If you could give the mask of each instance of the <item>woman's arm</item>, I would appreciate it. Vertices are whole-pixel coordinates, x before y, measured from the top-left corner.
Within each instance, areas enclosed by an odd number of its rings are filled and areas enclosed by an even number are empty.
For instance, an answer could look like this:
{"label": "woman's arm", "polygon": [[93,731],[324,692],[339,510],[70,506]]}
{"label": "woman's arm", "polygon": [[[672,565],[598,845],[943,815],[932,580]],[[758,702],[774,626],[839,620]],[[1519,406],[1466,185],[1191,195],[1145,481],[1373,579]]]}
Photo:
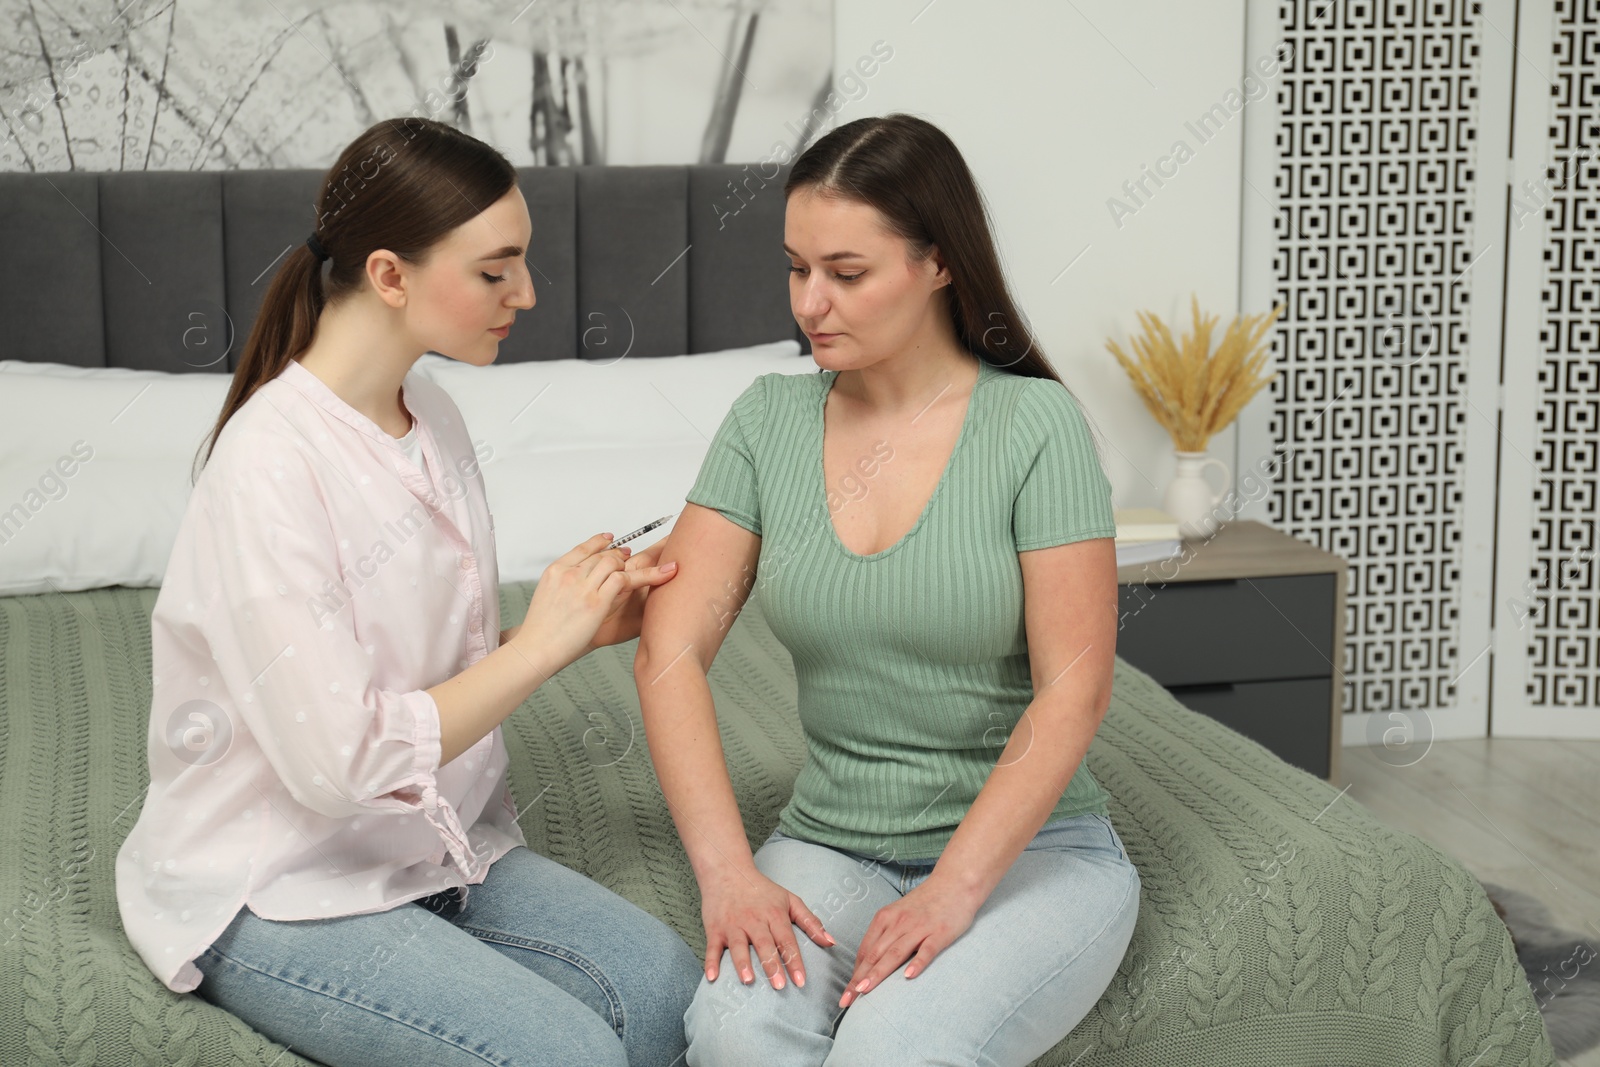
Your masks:
{"label": "woman's arm", "polygon": [[[635,587],[627,598],[619,598],[591,641],[590,650],[635,639],[640,636],[643,605],[650,591],[649,585]],[[626,573],[657,567],[664,541],[660,540],[634,552],[628,545],[618,550],[628,556],[623,566]],[[499,631],[499,644],[504,645],[513,641],[525,624],[521,623]]]}
{"label": "woman's arm", "polygon": [[520,706],[537,687],[564,667],[566,663],[522,642],[511,639],[466,669],[427,690],[438,708],[440,723],[440,767],[446,765],[477,743]]}
{"label": "woman's arm", "polygon": [[754,980],[747,949],[754,947],[773,986],[783,986],[782,958],[799,986],[805,981],[790,923],[798,924],[820,945],[832,944],[820,921],[794,896],[761,875],[754,863],[725,763],[707,673],[722,642],[753,587],[761,539],[710,508],[687,503],[660,556],[661,565],[677,559],[680,573],[670,582],[653,590],[645,603],[643,627],[633,667],[648,745],[664,796],[700,886],[707,932],[706,974],[714,982],[723,949],[728,948],[745,983]]}
{"label": "woman's arm", "polygon": [[[634,615],[628,608],[652,586],[669,581],[672,576],[648,565],[629,566],[627,545],[613,552],[606,548],[608,540],[598,534],[554,560],[540,576],[523,623],[513,629],[511,639],[458,674],[427,690],[437,707],[440,724],[440,766],[450,762],[496,728],[544,681],[594,648],[600,629],[608,628],[613,636],[626,629]],[[584,643],[574,639],[578,634],[591,635]]]}
{"label": "woman's arm", "polygon": [[905,977],[912,978],[969,927],[974,915],[1051,813],[1084,757],[1110,702],[1119,614],[1114,539],[1103,537],[1019,553],[1025,588],[1025,618],[1034,695],[986,781],[926,880],[901,900],[879,911],[865,935],[841,1007],[872,987],[910,958]]}

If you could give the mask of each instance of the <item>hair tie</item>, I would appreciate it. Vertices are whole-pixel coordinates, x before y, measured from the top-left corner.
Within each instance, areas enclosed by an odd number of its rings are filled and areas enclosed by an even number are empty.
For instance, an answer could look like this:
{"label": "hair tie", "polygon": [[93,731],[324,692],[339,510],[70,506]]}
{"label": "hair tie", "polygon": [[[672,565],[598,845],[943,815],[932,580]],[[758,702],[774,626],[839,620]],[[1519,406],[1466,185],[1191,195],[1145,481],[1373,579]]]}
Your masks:
{"label": "hair tie", "polygon": [[308,248],[319,261],[324,261],[330,259],[330,255],[320,242],[315,232],[314,232],[306,239],[305,243]]}

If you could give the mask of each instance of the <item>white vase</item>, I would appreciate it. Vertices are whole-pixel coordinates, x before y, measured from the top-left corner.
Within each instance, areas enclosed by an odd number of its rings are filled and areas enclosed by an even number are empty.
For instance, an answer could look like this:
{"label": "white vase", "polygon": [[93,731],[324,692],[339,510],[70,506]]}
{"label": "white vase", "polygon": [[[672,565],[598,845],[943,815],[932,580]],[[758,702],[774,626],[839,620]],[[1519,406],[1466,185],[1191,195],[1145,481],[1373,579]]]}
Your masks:
{"label": "white vase", "polygon": [[[1218,506],[1232,488],[1233,482],[1230,467],[1222,461],[1203,452],[1175,450],[1176,471],[1164,494],[1163,509],[1177,521],[1180,535],[1185,538],[1209,538],[1222,526],[1224,517]],[[1203,471],[1213,464],[1221,470],[1224,483],[1220,491],[1213,489]]]}

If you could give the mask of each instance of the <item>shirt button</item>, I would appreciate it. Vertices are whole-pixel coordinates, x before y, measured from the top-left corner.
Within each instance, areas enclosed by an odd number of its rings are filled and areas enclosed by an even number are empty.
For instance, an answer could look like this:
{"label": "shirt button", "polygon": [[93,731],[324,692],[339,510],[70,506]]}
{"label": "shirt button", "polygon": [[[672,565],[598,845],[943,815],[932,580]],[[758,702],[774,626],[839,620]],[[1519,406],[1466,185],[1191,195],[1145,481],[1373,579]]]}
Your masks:
{"label": "shirt button", "polygon": [[459,565],[462,570],[470,569],[471,564],[469,556],[463,555],[459,558]]}

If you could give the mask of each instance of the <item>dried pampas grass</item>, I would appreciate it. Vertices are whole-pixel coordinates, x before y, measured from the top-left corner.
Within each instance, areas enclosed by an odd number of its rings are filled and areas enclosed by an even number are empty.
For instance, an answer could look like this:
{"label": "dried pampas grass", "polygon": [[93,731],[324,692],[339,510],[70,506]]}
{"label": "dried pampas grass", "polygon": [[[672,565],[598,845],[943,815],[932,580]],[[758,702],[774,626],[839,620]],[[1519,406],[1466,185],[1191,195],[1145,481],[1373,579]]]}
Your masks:
{"label": "dried pampas grass", "polygon": [[1258,381],[1257,374],[1271,353],[1268,346],[1257,347],[1260,339],[1284,309],[1282,303],[1265,315],[1236,317],[1228,326],[1214,354],[1210,354],[1210,337],[1218,316],[1202,317],[1192,294],[1194,332],[1175,344],[1167,327],[1154,314],[1138,312],[1145,329],[1144,337],[1130,337],[1130,343],[1139,357],[1137,363],[1128,358],[1114,340],[1106,343],[1133,383],[1148,410],[1169,433],[1178,451],[1205,452],[1209,438],[1226,427],[1259,390],[1277,378],[1276,372]]}

